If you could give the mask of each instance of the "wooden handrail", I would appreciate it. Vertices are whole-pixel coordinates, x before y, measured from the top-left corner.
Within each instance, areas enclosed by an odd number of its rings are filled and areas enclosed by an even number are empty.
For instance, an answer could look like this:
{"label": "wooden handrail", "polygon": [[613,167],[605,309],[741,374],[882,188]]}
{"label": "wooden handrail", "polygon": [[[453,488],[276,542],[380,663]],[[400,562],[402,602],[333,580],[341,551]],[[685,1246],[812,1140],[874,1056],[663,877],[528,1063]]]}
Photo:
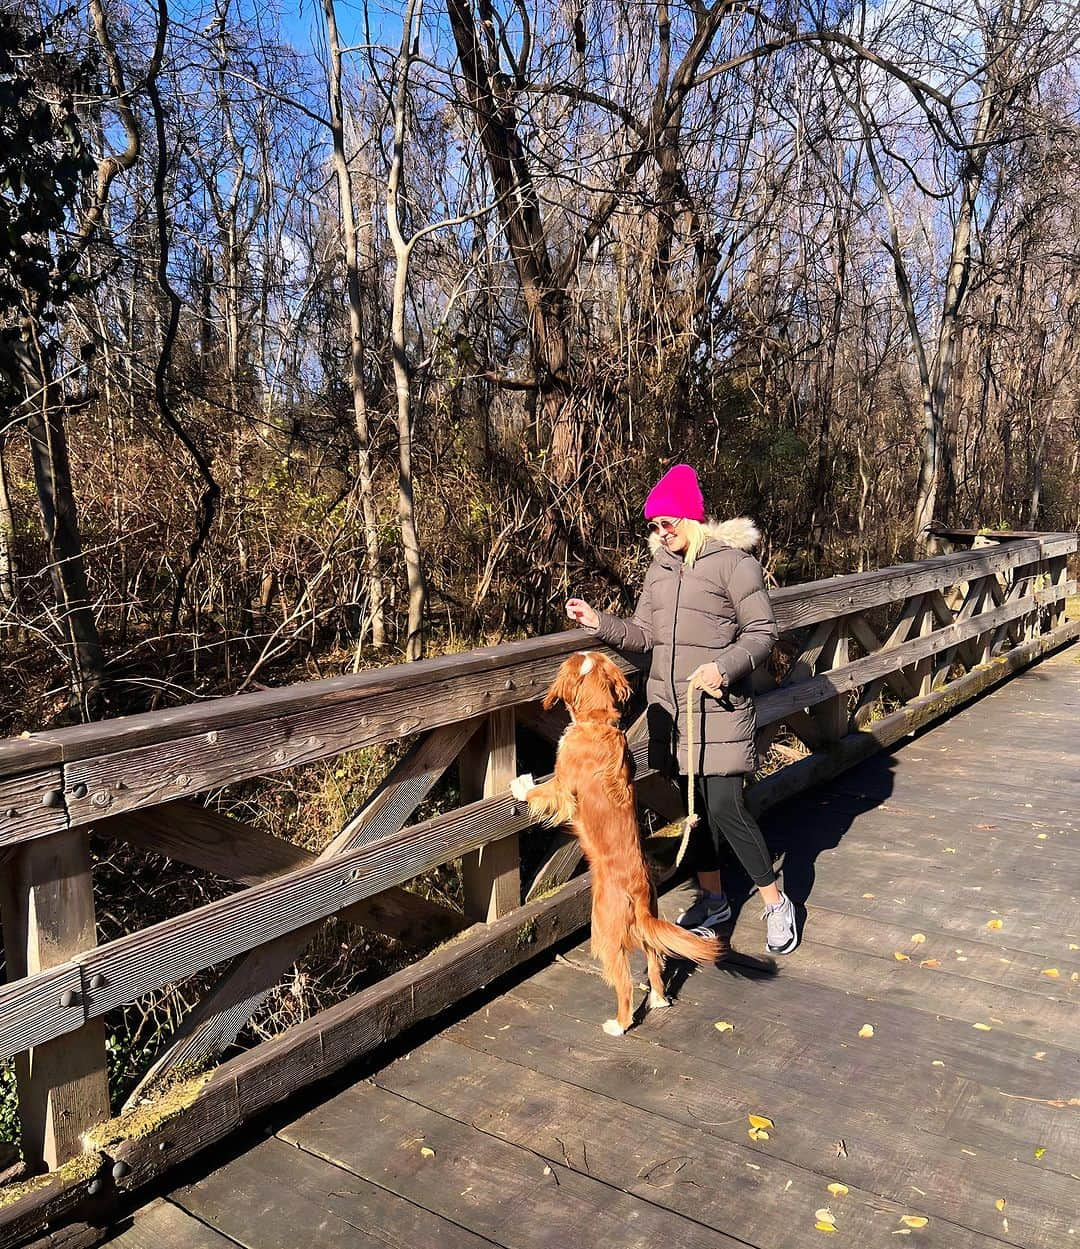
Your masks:
{"label": "wooden handrail", "polygon": [[[192,705],[0,741],[0,846],[93,822],[101,817],[194,795],[205,790],[430,729],[478,714],[535,700],[548,683],[565,655],[592,643],[589,632],[572,631],[277,690],[223,697]],[[1054,534],[877,570],[781,588],[771,592],[779,628],[790,631],[982,576],[1000,573],[1072,553],[1078,545],[1075,534]]]}

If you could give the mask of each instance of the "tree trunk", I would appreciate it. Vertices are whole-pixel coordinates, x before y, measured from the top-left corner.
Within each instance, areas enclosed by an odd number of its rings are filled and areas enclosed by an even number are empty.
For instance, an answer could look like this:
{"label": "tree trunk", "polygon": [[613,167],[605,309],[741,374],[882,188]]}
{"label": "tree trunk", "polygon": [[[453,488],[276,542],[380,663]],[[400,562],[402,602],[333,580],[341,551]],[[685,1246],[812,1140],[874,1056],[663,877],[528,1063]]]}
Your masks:
{"label": "tree trunk", "polygon": [[17,597],[17,568],[14,548],[15,540],[14,516],[11,506],[5,458],[6,434],[0,434],[0,609],[9,609],[15,606]]}
{"label": "tree trunk", "polygon": [[407,353],[406,330],[406,307],[408,272],[413,240],[406,241],[402,232],[401,204],[409,76],[414,16],[417,0],[408,0],[403,19],[402,39],[397,60],[393,151],[386,191],[387,222],[396,262],[392,301],[391,344],[396,397],[399,462],[399,519],[406,569],[408,593],[408,625],[405,653],[409,661],[422,658],[424,649],[424,628],[427,598],[415,512],[411,456],[412,446],[411,373]]}
{"label": "tree trunk", "polygon": [[25,393],[37,396],[26,421],[43,531],[46,542],[49,573],[57,605],[57,626],[62,634],[71,677],[72,699],[86,720],[99,714],[104,673],[103,651],[89,599],[76,505],[71,479],[62,400],[56,383],[48,374],[48,361],[40,371],[26,353],[21,353]]}
{"label": "tree trunk", "polygon": [[527,157],[516,128],[516,119],[509,86],[504,84],[497,95],[494,80],[507,85],[510,80],[495,67],[486,64],[469,0],[447,0],[447,9],[463,75],[465,96],[486,155],[503,227],[519,279],[528,318],[533,365],[541,406],[550,434],[549,474],[558,486],[568,484],[580,470],[581,437],[576,412],[570,402],[569,355],[565,292],[554,277],[538,196],[529,171]]}
{"label": "tree trunk", "polygon": [[342,97],[342,62],[334,0],[323,0],[331,64],[328,91],[334,167],[337,183],[345,253],[350,333],[350,366],[349,375],[359,456],[358,479],[366,549],[366,569],[373,644],[378,648],[385,644],[383,591],[380,573],[378,524],[373,492],[370,436],[364,378],[363,325],[355,205],[345,148]]}

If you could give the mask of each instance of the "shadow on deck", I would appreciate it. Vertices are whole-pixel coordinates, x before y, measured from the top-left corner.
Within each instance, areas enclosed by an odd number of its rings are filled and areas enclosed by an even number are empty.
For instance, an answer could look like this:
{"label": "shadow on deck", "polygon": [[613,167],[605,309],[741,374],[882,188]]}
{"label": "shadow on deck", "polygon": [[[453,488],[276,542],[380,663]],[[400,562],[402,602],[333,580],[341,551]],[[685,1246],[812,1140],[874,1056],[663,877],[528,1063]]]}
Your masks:
{"label": "shadow on deck", "polygon": [[[407,1043],[413,1045],[282,1111],[258,1139],[250,1135],[143,1210],[112,1242],[119,1249],[392,1245],[532,1249],[536,1246],[805,1246],[831,1235],[839,1245],[921,1244],[971,1249],[997,1243],[1046,1249],[1080,1243],[1080,1011],[1080,916],[1075,889],[1080,876],[1080,653],[1074,646],[1019,676],[946,723],[769,814],[764,824],[785,865],[787,888],[808,910],[803,944],[769,976],[735,966],[690,975],[671,1010],[649,1013],[625,1038],[611,1039],[599,1029],[612,1004],[583,943],[546,958]],[[733,935],[736,949],[760,955],[764,929],[752,900],[743,906]],[[750,1138],[750,1114],[768,1118],[767,1137]],[[676,890],[662,901],[670,916],[684,897]]]}

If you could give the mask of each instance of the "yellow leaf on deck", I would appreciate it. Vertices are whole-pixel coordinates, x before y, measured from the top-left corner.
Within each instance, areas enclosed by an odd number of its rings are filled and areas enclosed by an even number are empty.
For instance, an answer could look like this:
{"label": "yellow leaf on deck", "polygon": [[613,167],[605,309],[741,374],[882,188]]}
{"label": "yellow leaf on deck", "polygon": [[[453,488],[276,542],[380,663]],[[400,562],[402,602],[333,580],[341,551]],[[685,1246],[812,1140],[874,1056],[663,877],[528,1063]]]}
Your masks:
{"label": "yellow leaf on deck", "polygon": [[933,969],[941,966],[940,961],[934,957],[920,962],[920,967]]}
{"label": "yellow leaf on deck", "polygon": [[751,1127],[748,1132],[750,1139],[757,1141],[766,1141],[770,1139],[768,1132],[767,1132],[762,1129]]}
{"label": "yellow leaf on deck", "polygon": [[951,847],[947,847],[944,849],[944,853],[955,854],[957,853],[956,849]]}
{"label": "yellow leaf on deck", "polygon": [[905,953],[898,951],[894,952],[894,959],[897,961],[910,961],[909,956]]}
{"label": "yellow leaf on deck", "polygon": [[1045,1147],[1035,1147],[1034,1154],[1035,1159],[1041,1159],[1045,1155],[1046,1151]]}
{"label": "yellow leaf on deck", "polygon": [[929,1219],[923,1216],[903,1215],[900,1220],[904,1225],[910,1228],[922,1228],[928,1225]]}
{"label": "yellow leaf on deck", "polygon": [[995,1207],[999,1212],[1004,1211],[1006,1204],[1005,1199],[1000,1198],[995,1201]]}
{"label": "yellow leaf on deck", "polygon": [[715,1029],[721,1032],[734,1031],[734,1025],[727,1021],[720,1020],[714,1024]]}
{"label": "yellow leaf on deck", "polygon": [[875,894],[871,893],[864,893],[862,896],[863,899],[867,899],[872,900],[875,898]]}
{"label": "yellow leaf on deck", "polygon": [[932,1066],[939,1067],[944,1067],[945,1063],[941,1060],[933,1060]]}
{"label": "yellow leaf on deck", "polygon": [[435,1157],[435,1150],[426,1146],[422,1146],[420,1151],[422,1156],[427,1157]]}
{"label": "yellow leaf on deck", "polygon": [[999,930],[1003,928],[1003,920],[996,918],[988,921],[986,927],[993,930]]}
{"label": "yellow leaf on deck", "polygon": [[1056,979],[1060,977],[1060,971],[1056,968],[1048,968],[1043,970],[1041,974],[1049,978]]}
{"label": "yellow leaf on deck", "polygon": [[912,944],[919,945],[925,943],[927,938],[924,933],[917,932],[912,935],[911,940]]}
{"label": "yellow leaf on deck", "polygon": [[1068,949],[1071,951],[1075,951],[1080,950],[1080,944],[1074,943],[1069,943]]}
{"label": "yellow leaf on deck", "polygon": [[834,1224],[821,1221],[815,1222],[815,1229],[821,1232],[831,1233],[838,1231]]}
{"label": "yellow leaf on deck", "polygon": [[859,1030],[858,1037],[869,1038],[874,1036],[874,1029],[872,1025],[868,1024],[864,1024]]}
{"label": "yellow leaf on deck", "polygon": [[1046,1056],[1047,1051],[1036,1051],[1032,1057],[1036,1060],[1042,1061]]}
{"label": "yellow leaf on deck", "polygon": [[815,1211],[815,1219],[823,1222],[834,1223],[835,1219],[830,1209],[826,1207],[827,1208],[821,1208]]}
{"label": "yellow leaf on deck", "polygon": [[772,1128],[775,1126],[773,1121],[770,1118],[753,1114],[748,1114],[747,1118],[752,1127],[757,1129]]}
{"label": "yellow leaf on deck", "polygon": [[835,1196],[847,1195],[849,1191],[847,1187],[841,1183],[835,1182],[828,1185],[828,1191]]}
{"label": "yellow leaf on deck", "polygon": [[1037,834],[1037,839],[1044,840],[1048,839],[1048,834],[1044,833]]}
{"label": "yellow leaf on deck", "polygon": [[990,1025],[981,1022],[977,1022],[972,1025],[974,1029],[982,1031],[988,1031],[992,1030]]}

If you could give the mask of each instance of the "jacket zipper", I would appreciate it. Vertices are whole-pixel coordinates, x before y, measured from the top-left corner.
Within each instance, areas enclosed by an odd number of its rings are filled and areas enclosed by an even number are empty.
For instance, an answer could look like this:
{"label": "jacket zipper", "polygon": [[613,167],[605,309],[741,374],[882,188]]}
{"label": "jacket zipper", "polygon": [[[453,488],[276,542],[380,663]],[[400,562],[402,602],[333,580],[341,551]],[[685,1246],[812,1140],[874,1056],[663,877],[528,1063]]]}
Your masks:
{"label": "jacket zipper", "polygon": [[678,722],[679,708],[679,702],[675,679],[675,668],[677,620],[677,616],[683,581],[684,566],[680,566],[678,574],[674,607],[671,640],[670,684],[672,693],[672,701],[674,710],[673,723],[674,752],[677,760],[677,751],[680,738]]}

